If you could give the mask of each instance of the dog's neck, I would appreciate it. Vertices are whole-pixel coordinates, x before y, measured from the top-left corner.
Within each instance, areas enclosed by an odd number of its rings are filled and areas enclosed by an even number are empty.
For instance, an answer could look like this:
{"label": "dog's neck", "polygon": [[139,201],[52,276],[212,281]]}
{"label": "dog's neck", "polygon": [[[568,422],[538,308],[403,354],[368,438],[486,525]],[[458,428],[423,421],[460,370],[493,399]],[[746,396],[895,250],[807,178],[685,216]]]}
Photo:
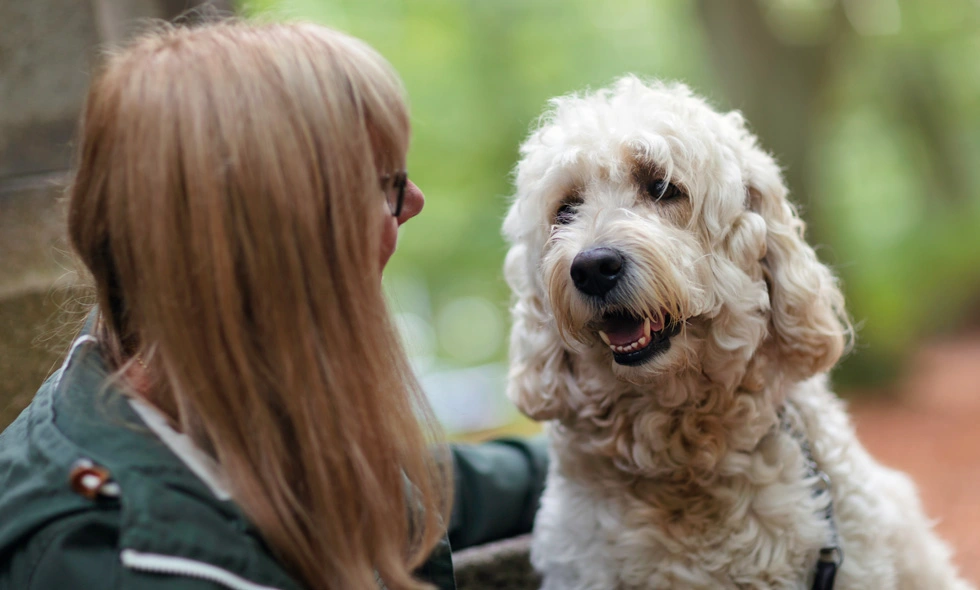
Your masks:
{"label": "dog's neck", "polygon": [[[594,397],[595,404],[587,404],[554,426],[552,435],[562,440],[555,447],[560,454],[559,461],[566,476],[582,481],[607,481],[626,490],[654,510],[664,528],[677,527],[688,535],[693,527],[707,531],[730,509],[737,496],[731,491],[741,485],[734,458],[759,452],[762,441],[778,425],[777,408],[782,405],[789,384],[780,375],[768,375],[766,362],[751,362],[736,385],[721,384],[701,371],[672,376],[669,382],[624,387],[612,394],[607,390]],[[668,407],[660,402],[664,399],[672,400]]]}

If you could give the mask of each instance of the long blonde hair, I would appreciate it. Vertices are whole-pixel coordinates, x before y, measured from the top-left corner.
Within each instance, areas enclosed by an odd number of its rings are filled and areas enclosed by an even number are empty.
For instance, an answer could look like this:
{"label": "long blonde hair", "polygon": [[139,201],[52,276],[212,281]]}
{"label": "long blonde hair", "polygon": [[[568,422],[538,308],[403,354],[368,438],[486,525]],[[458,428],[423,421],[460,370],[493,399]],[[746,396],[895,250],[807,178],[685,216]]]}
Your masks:
{"label": "long blonde hair", "polygon": [[102,320],[101,341],[120,372],[138,358],[149,368],[148,398],[220,463],[238,501],[287,570],[313,588],[370,588],[379,576],[389,588],[421,588],[412,575],[444,533],[450,503],[448,464],[433,448],[435,424],[393,330],[380,287],[381,216],[386,207],[378,176],[404,167],[410,129],[402,88],[392,68],[364,42],[312,24],[253,24],[224,22],[196,28],[165,27],[141,38],[111,57],[91,85],[81,124],[75,177],[70,191],[69,230],[72,245],[94,278]]}

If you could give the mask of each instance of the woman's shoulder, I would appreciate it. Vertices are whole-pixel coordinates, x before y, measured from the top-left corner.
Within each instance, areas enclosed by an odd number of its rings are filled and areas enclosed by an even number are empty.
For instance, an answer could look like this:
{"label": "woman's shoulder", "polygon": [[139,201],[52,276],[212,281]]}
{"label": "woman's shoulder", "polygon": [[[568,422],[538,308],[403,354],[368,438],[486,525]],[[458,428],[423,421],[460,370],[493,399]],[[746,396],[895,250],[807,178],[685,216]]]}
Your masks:
{"label": "woman's shoulder", "polygon": [[155,436],[120,392],[114,390],[95,341],[83,340],[75,344],[64,365],[42,387],[28,408],[0,437],[0,588],[157,588],[205,588],[290,589],[299,587],[272,558],[257,532],[234,502],[219,497]]}

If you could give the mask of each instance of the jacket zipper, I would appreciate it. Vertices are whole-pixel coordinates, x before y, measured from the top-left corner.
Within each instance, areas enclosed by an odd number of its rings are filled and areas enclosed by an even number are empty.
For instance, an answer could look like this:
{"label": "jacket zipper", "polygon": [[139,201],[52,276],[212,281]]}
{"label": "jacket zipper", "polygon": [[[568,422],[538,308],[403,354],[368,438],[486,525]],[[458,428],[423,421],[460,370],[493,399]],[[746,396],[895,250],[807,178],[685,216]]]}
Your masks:
{"label": "jacket zipper", "polygon": [[125,567],[134,570],[160,574],[177,575],[201,579],[213,582],[233,590],[279,590],[273,587],[257,584],[226,570],[210,564],[181,557],[140,552],[130,549],[124,549],[121,553],[121,562]]}

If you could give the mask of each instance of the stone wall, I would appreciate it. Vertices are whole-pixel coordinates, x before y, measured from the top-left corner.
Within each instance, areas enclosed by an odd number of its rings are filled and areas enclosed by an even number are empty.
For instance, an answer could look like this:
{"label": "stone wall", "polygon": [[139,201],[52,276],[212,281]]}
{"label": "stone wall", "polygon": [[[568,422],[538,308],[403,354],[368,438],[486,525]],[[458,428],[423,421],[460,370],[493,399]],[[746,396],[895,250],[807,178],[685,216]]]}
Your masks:
{"label": "stone wall", "polygon": [[101,37],[94,3],[77,0],[5,0],[0,3],[0,201],[0,426],[13,417],[56,363],[64,344],[54,320],[72,282],[66,246],[61,201],[62,189],[70,158],[70,143]]}
{"label": "stone wall", "polygon": [[57,364],[77,326],[71,312],[84,297],[85,290],[79,287],[64,235],[63,193],[71,156],[71,143],[90,76],[102,48],[123,39],[144,19],[167,19],[207,3],[218,11],[227,10],[231,1],[169,0],[1,0],[0,5],[0,427],[4,426],[18,411]]}

